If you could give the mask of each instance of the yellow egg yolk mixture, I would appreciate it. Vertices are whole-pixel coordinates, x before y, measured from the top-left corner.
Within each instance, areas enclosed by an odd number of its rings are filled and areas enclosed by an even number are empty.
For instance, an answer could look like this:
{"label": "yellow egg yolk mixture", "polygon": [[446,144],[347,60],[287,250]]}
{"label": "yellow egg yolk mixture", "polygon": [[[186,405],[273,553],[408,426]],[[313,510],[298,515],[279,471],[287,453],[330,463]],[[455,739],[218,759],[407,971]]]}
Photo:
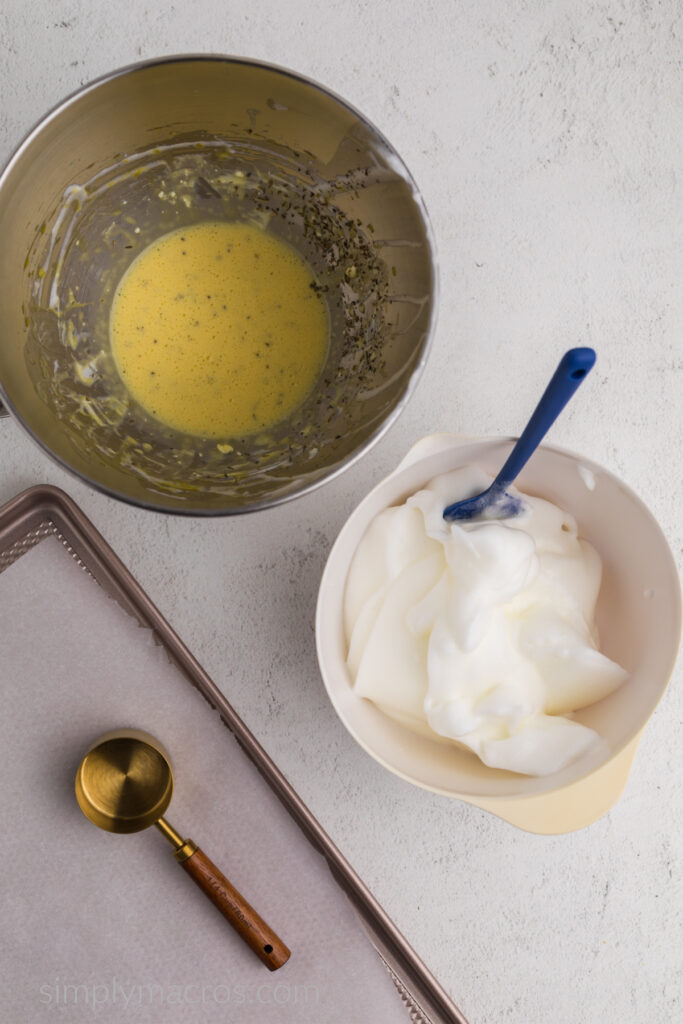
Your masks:
{"label": "yellow egg yolk mixture", "polygon": [[146,247],[126,271],[116,290],[110,316],[110,336],[113,355],[120,375],[131,396],[155,418],[176,430],[204,437],[240,437],[267,429],[292,414],[311,392],[324,364],[329,341],[329,320],[326,304],[315,287],[314,273],[302,257],[286,242],[250,223],[209,221],[172,231]]}

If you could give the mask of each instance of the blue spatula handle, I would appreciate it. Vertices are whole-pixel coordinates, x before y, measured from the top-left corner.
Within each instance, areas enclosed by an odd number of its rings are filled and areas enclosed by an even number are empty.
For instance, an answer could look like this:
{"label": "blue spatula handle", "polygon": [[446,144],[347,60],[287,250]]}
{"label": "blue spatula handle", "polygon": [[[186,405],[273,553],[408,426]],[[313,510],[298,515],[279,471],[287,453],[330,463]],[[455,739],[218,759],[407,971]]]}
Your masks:
{"label": "blue spatula handle", "polygon": [[564,355],[528,423],[510,455],[491,486],[497,491],[503,491],[514,481],[549,429],[595,363],[596,353],[592,348],[581,347],[570,350]]}

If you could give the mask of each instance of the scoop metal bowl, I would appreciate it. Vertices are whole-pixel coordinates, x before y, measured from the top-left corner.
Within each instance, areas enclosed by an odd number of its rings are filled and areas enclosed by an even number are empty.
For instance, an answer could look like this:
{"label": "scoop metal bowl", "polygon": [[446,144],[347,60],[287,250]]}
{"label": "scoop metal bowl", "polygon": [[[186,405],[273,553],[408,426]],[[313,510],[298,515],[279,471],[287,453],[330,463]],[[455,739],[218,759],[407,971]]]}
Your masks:
{"label": "scoop metal bowl", "polygon": [[282,966],[290,956],[290,950],[191,839],[184,839],[163,817],[173,795],[173,774],[169,758],[162,745],[150,734],[137,730],[116,730],[101,736],[88,751],[79,764],[75,782],[76,799],[84,815],[94,824],[108,832],[130,834],[154,825],[174,847],[174,857],[266,966],[272,971]]}
{"label": "scoop metal bowl", "polygon": [[159,822],[169,805],[173,792],[173,775],[168,756],[158,742],[144,732],[131,730],[118,730],[101,737],[85,756],[79,766],[75,781],[76,797],[80,808],[89,820],[105,831],[126,834],[137,832]]}

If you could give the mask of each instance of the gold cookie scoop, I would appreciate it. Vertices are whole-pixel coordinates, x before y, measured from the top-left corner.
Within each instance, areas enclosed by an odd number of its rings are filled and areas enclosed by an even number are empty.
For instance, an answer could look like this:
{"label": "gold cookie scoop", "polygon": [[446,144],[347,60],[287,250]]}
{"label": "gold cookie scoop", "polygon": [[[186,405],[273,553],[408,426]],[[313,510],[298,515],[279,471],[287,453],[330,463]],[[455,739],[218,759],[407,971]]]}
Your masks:
{"label": "gold cookie scoop", "polygon": [[167,753],[158,741],[145,732],[134,730],[116,730],[100,737],[82,759],[76,775],[75,788],[77,801],[85,816],[94,824],[105,831],[124,834],[138,832],[153,824],[174,847],[174,856],[181,866],[270,970],[275,971],[288,960],[291,952],[249,904],[191,839],[183,839],[163,817],[173,794],[173,774]]}

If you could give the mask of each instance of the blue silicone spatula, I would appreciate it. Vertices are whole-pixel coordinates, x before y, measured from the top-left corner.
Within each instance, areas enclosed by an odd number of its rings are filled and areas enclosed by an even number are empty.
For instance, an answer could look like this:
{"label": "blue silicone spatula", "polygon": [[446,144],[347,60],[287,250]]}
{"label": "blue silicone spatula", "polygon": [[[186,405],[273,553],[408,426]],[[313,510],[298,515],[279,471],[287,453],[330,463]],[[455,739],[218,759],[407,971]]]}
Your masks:
{"label": "blue silicone spatula", "polygon": [[449,505],[444,512],[444,519],[450,521],[480,519],[500,519],[514,516],[522,512],[523,504],[520,498],[510,495],[506,489],[512,484],[557,418],[595,363],[596,353],[592,348],[581,347],[569,350],[563,357],[530,419],[501,470],[487,490],[470,498]]}

